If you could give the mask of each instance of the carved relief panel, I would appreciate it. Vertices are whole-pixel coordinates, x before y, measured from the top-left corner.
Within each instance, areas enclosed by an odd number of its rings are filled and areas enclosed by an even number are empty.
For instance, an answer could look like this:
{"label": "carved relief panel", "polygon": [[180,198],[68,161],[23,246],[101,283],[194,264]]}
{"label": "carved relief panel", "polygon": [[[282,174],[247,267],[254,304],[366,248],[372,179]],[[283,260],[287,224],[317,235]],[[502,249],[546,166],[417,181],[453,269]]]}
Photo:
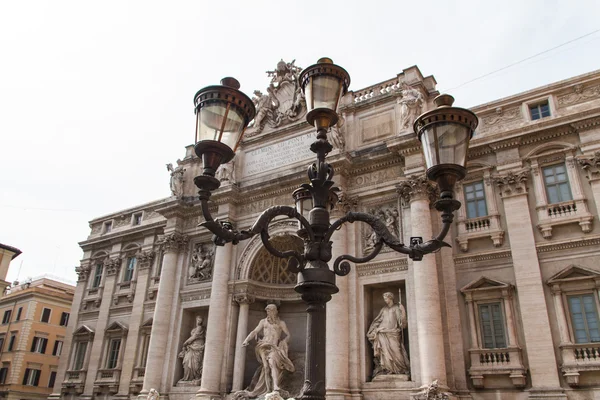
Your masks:
{"label": "carved relief panel", "polygon": [[188,283],[195,283],[208,281],[212,280],[213,266],[214,262],[215,246],[213,243],[195,243],[193,247],[188,266],[188,271],[187,275],[188,279]]}

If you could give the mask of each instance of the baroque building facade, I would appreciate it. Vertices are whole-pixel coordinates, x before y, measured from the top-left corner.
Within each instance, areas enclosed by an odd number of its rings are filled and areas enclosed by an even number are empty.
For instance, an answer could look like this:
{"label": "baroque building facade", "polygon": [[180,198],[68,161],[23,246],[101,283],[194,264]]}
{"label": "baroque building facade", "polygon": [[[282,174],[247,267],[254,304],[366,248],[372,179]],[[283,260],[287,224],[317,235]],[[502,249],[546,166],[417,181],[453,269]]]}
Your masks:
{"label": "baroque building facade", "polygon": [[[350,274],[336,281],[340,290],[327,305],[327,391],[329,399],[417,399],[422,388],[434,382],[451,397],[465,399],[600,399],[600,323],[598,318],[600,278],[600,227],[597,220],[600,201],[600,71],[596,71],[472,108],[481,120],[468,152],[468,175],[455,189],[462,204],[450,235],[454,245],[415,262],[389,250],[365,264],[353,265]],[[202,170],[191,144],[177,166],[169,165],[172,196],[92,220],[90,237],[80,243],[83,253],[69,327],[51,399],[145,399],[152,388],[172,400],[242,398],[260,364],[246,335],[264,319],[266,305],[275,304],[290,333],[286,351],[294,368],[287,368],[281,385],[293,396],[303,384],[306,308],[293,288],[297,277],[286,269],[286,261],[269,255],[259,237],[235,245],[213,246],[210,233],[198,226],[202,221],[193,180]],[[343,195],[331,215],[338,217],[350,210],[373,212],[406,244],[412,236],[431,237],[441,223],[437,212],[431,206],[437,191],[426,179],[421,150],[411,126],[415,116],[431,108],[437,92],[435,79],[411,67],[389,80],[343,96],[339,122],[329,135],[334,148],[329,157]],[[282,61],[268,75],[273,79],[265,94],[256,91],[257,114],[233,163],[225,165],[217,173],[223,184],[212,196],[212,214],[247,230],[263,209],[276,204],[293,205],[292,193],[306,178],[306,166],[314,160],[308,146],[314,138],[313,128],[303,121],[305,106],[295,80],[299,67]],[[373,337],[387,305],[398,304],[400,341],[404,349],[402,368],[387,374]],[[366,225],[344,224],[333,237],[333,254],[369,254],[377,239]],[[277,248],[301,248],[296,221],[281,219],[270,228],[271,239]],[[199,369],[184,366],[192,357],[204,359]]]}

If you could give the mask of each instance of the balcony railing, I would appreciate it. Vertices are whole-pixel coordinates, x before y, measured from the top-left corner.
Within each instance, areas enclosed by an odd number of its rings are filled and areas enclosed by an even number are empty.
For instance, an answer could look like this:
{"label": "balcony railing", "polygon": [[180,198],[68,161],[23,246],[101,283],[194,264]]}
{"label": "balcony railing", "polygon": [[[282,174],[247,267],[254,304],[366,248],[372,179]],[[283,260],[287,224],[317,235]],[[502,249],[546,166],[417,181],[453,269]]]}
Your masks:
{"label": "balcony railing", "polygon": [[563,363],[561,367],[565,379],[570,386],[575,387],[579,386],[579,380],[581,372],[600,371],[600,343],[588,343],[586,344],[564,344],[560,346]]}
{"label": "balcony railing", "polygon": [[458,219],[458,234],[456,240],[460,246],[461,250],[465,252],[468,251],[468,244],[470,240],[481,238],[490,238],[496,248],[502,245],[504,236],[504,230],[501,229],[500,222],[500,218],[499,214],[495,214],[476,218],[464,219]]}
{"label": "balcony railing", "polygon": [[83,393],[87,372],[88,371],[82,370],[67,370],[65,378],[62,384],[63,391],[70,392],[74,392],[78,394]]}
{"label": "balcony railing", "polygon": [[589,212],[585,199],[578,199],[565,202],[543,205],[536,207],[538,218],[538,228],[541,232],[544,238],[548,239],[552,237],[552,228],[555,226],[574,223],[578,223],[585,234],[592,230],[592,225],[593,215]]}
{"label": "balcony railing", "polygon": [[519,388],[524,387],[526,383],[526,370],[523,365],[522,358],[521,349],[517,347],[508,347],[510,348],[492,349],[469,349],[471,364],[469,372],[473,385],[477,388],[488,388],[484,381],[485,376],[496,375],[508,375],[513,385]]}

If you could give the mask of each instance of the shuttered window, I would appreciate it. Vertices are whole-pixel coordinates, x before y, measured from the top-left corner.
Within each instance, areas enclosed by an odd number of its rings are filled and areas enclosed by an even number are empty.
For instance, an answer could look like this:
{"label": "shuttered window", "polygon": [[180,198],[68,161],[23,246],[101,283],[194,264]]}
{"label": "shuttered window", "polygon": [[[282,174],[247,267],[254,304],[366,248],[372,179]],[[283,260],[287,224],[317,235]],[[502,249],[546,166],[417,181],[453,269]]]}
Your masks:
{"label": "shuttered window", "polygon": [[73,367],[73,370],[77,371],[83,369],[86,354],[87,348],[87,342],[79,342],[78,344],[77,342],[76,350]]}
{"label": "shuttered window", "polygon": [[482,336],[483,348],[507,348],[504,325],[504,319],[500,302],[495,303],[479,304],[479,311]]}

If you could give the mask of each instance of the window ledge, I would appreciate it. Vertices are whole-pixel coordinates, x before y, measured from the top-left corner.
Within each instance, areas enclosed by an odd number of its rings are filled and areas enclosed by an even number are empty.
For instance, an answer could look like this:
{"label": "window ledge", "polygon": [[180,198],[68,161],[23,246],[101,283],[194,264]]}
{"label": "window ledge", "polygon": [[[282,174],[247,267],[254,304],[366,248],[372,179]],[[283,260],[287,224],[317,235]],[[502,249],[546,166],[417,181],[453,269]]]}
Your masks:
{"label": "window ledge", "polygon": [[85,383],[87,372],[86,370],[68,370],[66,373],[65,379],[62,384],[63,390],[68,391],[73,391],[77,394],[82,394],[84,390]]}
{"label": "window ledge", "polygon": [[555,226],[574,223],[578,223],[584,233],[589,233],[592,229],[592,225],[593,215],[589,212],[585,198],[570,201],[552,204],[542,205],[536,207],[539,222],[537,226],[544,238],[549,239],[552,237],[552,228]]}
{"label": "window ledge", "polygon": [[588,343],[586,344],[561,344],[560,346],[563,362],[561,370],[566,381],[572,387],[579,387],[580,372],[600,371],[600,343]]}
{"label": "window ledge", "polygon": [[501,228],[500,223],[500,214],[495,214],[482,217],[467,219],[462,219],[458,220],[458,233],[456,240],[463,252],[467,252],[469,240],[488,237],[492,240],[495,247],[499,247],[503,244],[504,232]]}
{"label": "window ledge", "polygon": [[499,349],[469,349],[471,365],[469,372],[473,385],[477,388],[486,388],[484,380],[486,375],[509,375],[513,385],[518,388],[523,388],[526,384],[526,369],[523,365],[521,348],[516,347]]}
{"label": "window ledge", "polygon": [[114,394],[118,392],[120,377],[121,369],[98,369],[97,377],[94,383],[94,392],[100,392],[103,388],[108,389],[109,393]]}

